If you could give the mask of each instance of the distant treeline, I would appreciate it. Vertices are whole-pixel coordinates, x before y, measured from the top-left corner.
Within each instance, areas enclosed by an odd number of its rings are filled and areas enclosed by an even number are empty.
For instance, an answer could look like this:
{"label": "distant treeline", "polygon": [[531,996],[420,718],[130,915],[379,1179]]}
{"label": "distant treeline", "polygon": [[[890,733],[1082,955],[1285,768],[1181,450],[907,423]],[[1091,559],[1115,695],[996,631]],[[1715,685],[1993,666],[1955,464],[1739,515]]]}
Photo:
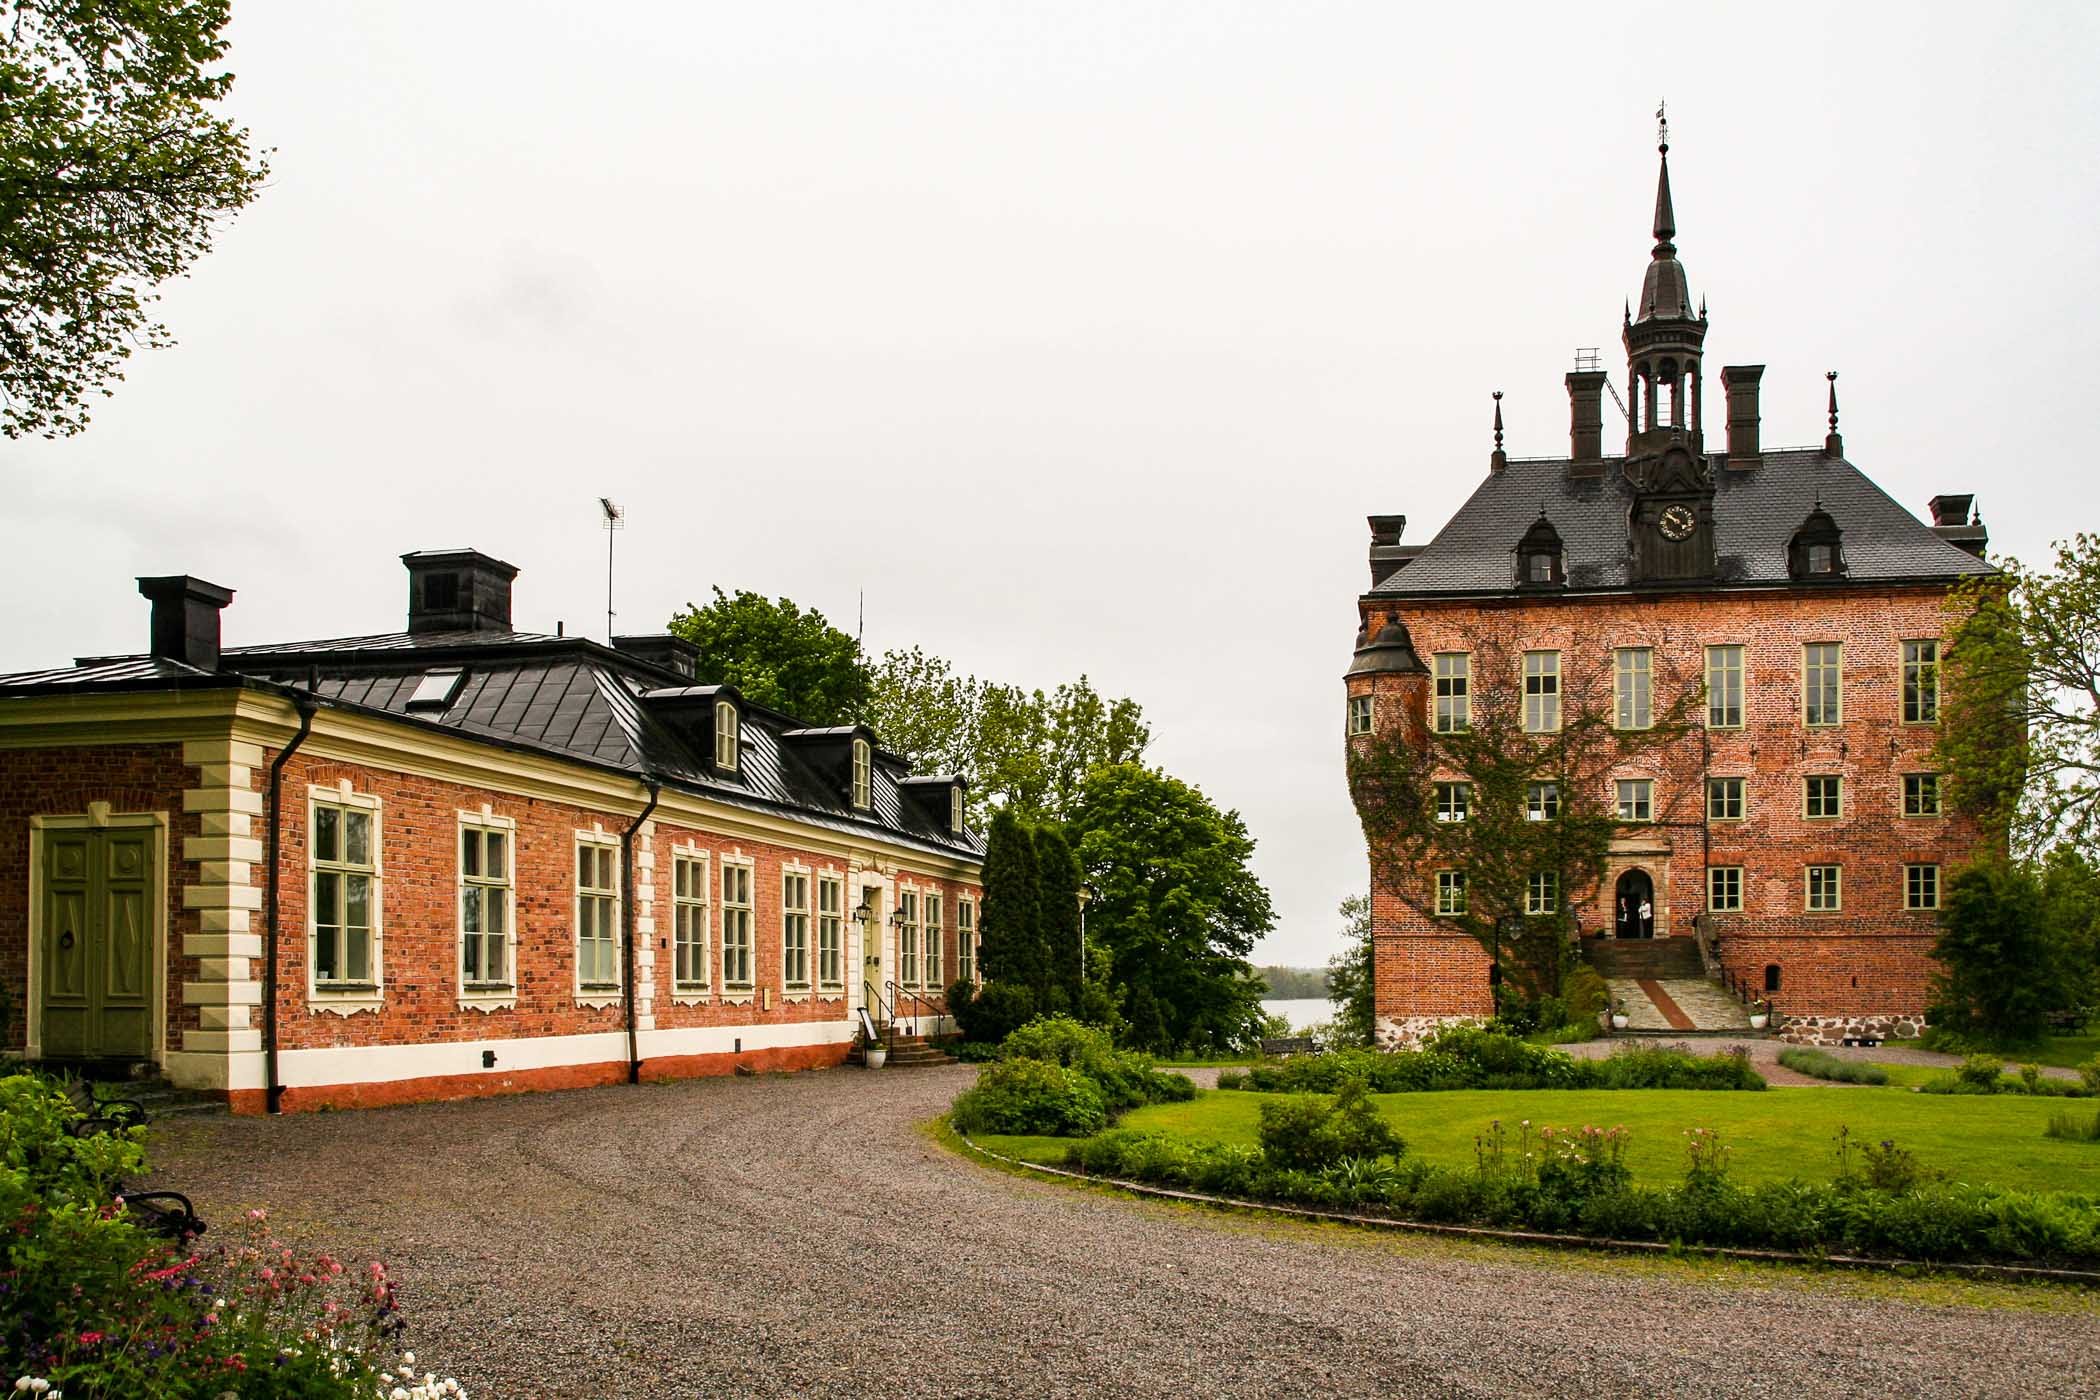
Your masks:
{"label": "distant treeline", "polygon": [[1297,968],[1277,966],[1256,967],[1256,975],[1267,987],[1266,999],[1291,999],[1324,998],[1328,996],[1328,976],[1326,968]]}

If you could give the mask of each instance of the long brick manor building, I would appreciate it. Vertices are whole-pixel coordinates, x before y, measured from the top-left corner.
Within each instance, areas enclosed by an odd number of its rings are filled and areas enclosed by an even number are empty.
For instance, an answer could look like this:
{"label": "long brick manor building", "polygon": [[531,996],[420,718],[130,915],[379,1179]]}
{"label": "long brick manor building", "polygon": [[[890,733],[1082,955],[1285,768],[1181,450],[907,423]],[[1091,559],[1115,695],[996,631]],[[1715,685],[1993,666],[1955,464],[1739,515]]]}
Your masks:
{"label": "long brick manor building", "polygon": [[974,972],[982,843],[966,827],[959,779],[914,775],[865,728],[812,728],[746,701],[731,687],[694,684],[696,650],[675,636],[615,637],[610,645],[512,629],[512,566],[470,550],[408,554],[409,612],[401,633],[221,650],[220,615],[232,592],[185,575],[139,580],[151,603],[149,651],[0,681],[0,1049],[49,1062],[158,1067],[176,1085],[213,1091],[244,1112],[389,1102],[710,1073],[833,1065],[845,1059],[863,1015],[931,1031],[944,1025],[943,987]]}
{"label": "long brick manor building", "polygon": [[[1523,729],[1549,733],[1560,724],[1564,677],[1590,676],[1617,725],[1648,726],[1672,683],[1698,700],[1689,731],[1604,779],[1621,822],[1601,887],[1558,908],[1588,949],[1612,939],[1683,940],[1711,977],[1770,1000],[1777,1027],[1791,1039],[1890,1033],[1915,1026],[1925,1007],[1942,877],[1974,851],[1979,833],[1945,807],[1932,765],[1949,588],[1990,570],[1969,495],[1936,497],[1928,526],[1897,505],[1844,456],[1831,375],[1829,437],[1818,447],[1771,450],[1759,442],[1760,364],[1719,370],[1726,443],[1708,447],[1704,355],[1709,323],[1678,259],[1665,142],[1645,284],[1623,321],[1628,429],[1623,456],[1603,452],[1606,372],[1587,354],[1566,377],[1572,429],[1566,457],[1512,460],[1501,448],[1500,403],[1489,470],[1469,499],[1426,545],[1402,544],[1403,516],[1371,516],[1371,589],[1359,598],[1361,633],[1346,683],[1349,735],[1393,725],[1463,726],[1485,686],[1520,686]],[[1464,898],[1464,872],[1386,868],[1374,860],[1370,877],[1380,1038],[1402,1042],[1445,1020],[1490,1014],[1490,954],[1437,913]]]}

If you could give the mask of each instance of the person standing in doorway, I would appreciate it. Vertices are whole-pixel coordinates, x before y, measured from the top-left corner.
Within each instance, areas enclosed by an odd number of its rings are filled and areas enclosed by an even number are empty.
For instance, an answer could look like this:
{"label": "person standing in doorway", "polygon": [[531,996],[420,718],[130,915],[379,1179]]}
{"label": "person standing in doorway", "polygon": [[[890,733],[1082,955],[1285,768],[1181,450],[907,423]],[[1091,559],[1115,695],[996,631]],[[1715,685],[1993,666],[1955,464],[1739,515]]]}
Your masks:
{"label": "person standing in doorway", "polygon": [[1638,916],[1639,920],[1638,933],[1639,937],[1648,938],[1653,937],[1653,907],[1651,901],[1644,896],[1639,905]]}

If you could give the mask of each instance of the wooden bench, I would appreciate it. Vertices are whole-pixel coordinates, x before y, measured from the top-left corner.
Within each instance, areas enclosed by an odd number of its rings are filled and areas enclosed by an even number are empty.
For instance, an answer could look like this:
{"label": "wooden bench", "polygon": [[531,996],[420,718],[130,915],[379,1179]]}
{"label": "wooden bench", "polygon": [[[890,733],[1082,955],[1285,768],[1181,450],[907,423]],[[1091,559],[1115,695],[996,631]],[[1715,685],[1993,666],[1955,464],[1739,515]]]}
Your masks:
{"label": "wooden bench", "polygon": [[[120,1186],[116,1194],[127,1214],[141,1227],[181,1244],[205,1232],[208,1228],[186,1195],[172,1191],[129,1191]],[[86,1082],[69,1078],[62,1083],[62,1093],[79,1117],[66,1128],[70,1136],[81,1138],[145,1125],[148,1117],[144,1105],[135,1100],[114,1098],[97,1100]]]}
{"label": "wooden bench", "polygon": [[2048,1027],[2056,1033],[2076,1034],[2084,1030],[2088,1019],[2082,1011],[2058,1011],[2047,1016]]}
{"label": "wooden bench", "polygon": [[1266,1057],[1286,1057],[1296,1054],[1321,1054],[1320,1046],[1313,1038],[1306,1036],[1279,1038],[1265,1038],[1260,1041],[1260,1051]]}

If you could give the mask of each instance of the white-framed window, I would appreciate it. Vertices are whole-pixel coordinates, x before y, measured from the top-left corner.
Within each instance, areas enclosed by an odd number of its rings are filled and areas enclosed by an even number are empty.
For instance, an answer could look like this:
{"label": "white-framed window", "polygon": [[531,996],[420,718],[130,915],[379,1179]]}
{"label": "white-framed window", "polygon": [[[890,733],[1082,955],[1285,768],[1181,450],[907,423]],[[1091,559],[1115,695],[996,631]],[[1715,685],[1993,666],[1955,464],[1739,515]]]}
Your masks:
{"label": "white-framed window", "polygon": [[1527,785],[1526,806],[1526,819],[1536,821],[1556,821],[1560,813],[1560,797],[1557,781],[1532,781]]}
{"label": "white-framed window", "polygon": [[1715,645],[1707,647],[1707,726],[1713,729],[1741,728],[1744,724],[1744,648],[1739,645]]}
{"label": "white-framed window", "polygon": [[619,849],[616,839],[595,833],[578,833],[576,845],[575,921],[577,966],[577,989],[580,994],[617,992],[622,984],[618,956],[619,924]]}
{"label": "white-framed window", "polygon": [[1618,729],[1639,730],[1652,727],[1652,649],[1644,647],[1617,648],[1614,655],[1615,725]]}
{"label": "white-framed window", "polygon": [[1367,735],[1373,732],[1373,699],[1370,695],[1350,696],[1347,703],[1347,734],[1351,736]]}
{"label": "white-framed window", "polygon": [[1903,814],[1907,817],[1931,817],[1941,815],[1940,775],[1936,773],[1903,774]]}
{"label": "white-framed window", "polygon": [[709,854],[695,850],[674,850],[672,863],[673,949],[673,992],[702,996],[710,990],[709,944]]}
{"label": "white-framed window", "polygon": [[844,884],[838,876],[823,875],[817,881],[817,977],[820,990],[837,991],[844,987]]}
{"label": "white-framed window", "polygon": [[1810,775],[1804,778],[1804,817],[1810,819],[1834,819],[1842,816],[1842,777],[1838,775]]}
{"label": "white-framed window", "polygon": [[1524,655],[1524,728],[1527,733],[1546,733],[1558,731],[1561,724],[1561,694],[1560,653],[1556,651],[1526,651]]}
{"label": "white-framed window", "polygon": [[1803,723],[1809,727],[1831,727],[1842,722],[1842,644],[1834,642],[1804,644],[1803,652]]}
{"label": "white-framed window", "polygon": [[1936,864],[1910,864],[1905,866],[1905,909],[1915,911],[1931,911],[1940,908],[1940,867]]}
{"label": "white-framed window", "polygon": [[722,978],[725,991],[749,992],[755,985],[753,940],[753,867],[749,861],[724,861],[721,868]]}
{"label": "white-framed window", "polygon": [[1532,872],[1527,878],[1525,913],[1531,916],[1543,916],[1557,914],[1560,910],[1560,881],[1558,872],[1552,871]]}
{"label": "white-framed window", "polygon": [[899,984],[906,987],[919,987],[923,985],[920,957],[920,931],[919,896],[915,890],[903,890],[898,893],[898,936]]}
{"label": "white-framed window", "polygon": [[957,905],[957,926],[958,978],[974,985],[977,975],[976,903],[968,898],[960,898]]}
{"label": "white-framed window", "polygon": [[312,991],[323,996],[331,993],[376,994],[380,986],[381,893],[382,889],[381,810],[378,798],[348,790],[314,790],[309,809],[309,949]]}
{"label": "white-framed window", "polygon": [[851,803],[855,808],[864,810],[872,806],[872,746],[865,738],[854,738],[851,747]]}
{"label": "white-framed window", "polygon": [[1653,781],[1649,779],[1616,779],[1616,811],[1618,820],[1624,822],[1646,822],[1653,819]]}
{"label": "white-framed window", "polygon": [[1433,654],[1435,698],[1434,727],[1440,733],[1462,732],[1470,729],[1470,654],[1459,652],[1441,652]]}
{"label": "white-framed window", "polygon": [[461,814],[459,829],[459,911],[461,984],[465,994],[508,992],[514,987],[514,821],[491,814]]}
{"label": "white-framed window", "polygon": [[1738,777],[1709,777],[1707,784],[1707,817],[1713,821],[1738,821],[1744,819],[1746,779]]}
{"label": "white-framed window", "polygon": [[806,871],[785,870],[782,877],[783,959],[783,986],[790,991],[808,991],[811,982],[810,965],[810,877]]}
{"label": "white-framed window", "polygon": [[736,705],[728,700],[717,700],[714,707],[715,731],[715,766],[726,771],[736,771],[739,766],[741,745],[740,718]]}
{"label": "white-framed window", "polygon": [[1464,872],[1446,869],[1435,872],[1436,884],[1435,911],[1438,916],[1455,917],[1465,915],[1467,908],[1467,880]]}
{"label": "white-framed window", "polygon": [[938,990],[943,988],[944,956],[943,895],[930,891],[924,898],[925,933],[925,985],[930,989]]}
{"label": "white-framed window", "polygon": [[951,833],[960,834],[965,831],[965,800],[963,790],[959,783],[950,786],[950,825]]}
{"label": "white-framed window", "polygon": [[1841,867],[1835,864],[1817,864],[1806,867],[1805,909],[1809,912],[1839,912],[1842,908],[1841,879]]}
{"label": "white-framed window", "polygon": [[1905,640],[1902,645],[1903,720],[1907,724],[1936,724],[1938,717],[1940,690],[1940,645],[1938,640]]}
{"label": "white-framed window", "polygon": [[1436,817],[1439,822],[1462,822],[1468,818],[1470,807],[1470,784],[1463,782],[1439,782],[1435,784]]}
{"label": "white-framed window", "polygon": [[1713,912],[1740,912],[1743,908],[1743,868],[1739,866],[1715,866],[1708,869],[1708,909]]}

